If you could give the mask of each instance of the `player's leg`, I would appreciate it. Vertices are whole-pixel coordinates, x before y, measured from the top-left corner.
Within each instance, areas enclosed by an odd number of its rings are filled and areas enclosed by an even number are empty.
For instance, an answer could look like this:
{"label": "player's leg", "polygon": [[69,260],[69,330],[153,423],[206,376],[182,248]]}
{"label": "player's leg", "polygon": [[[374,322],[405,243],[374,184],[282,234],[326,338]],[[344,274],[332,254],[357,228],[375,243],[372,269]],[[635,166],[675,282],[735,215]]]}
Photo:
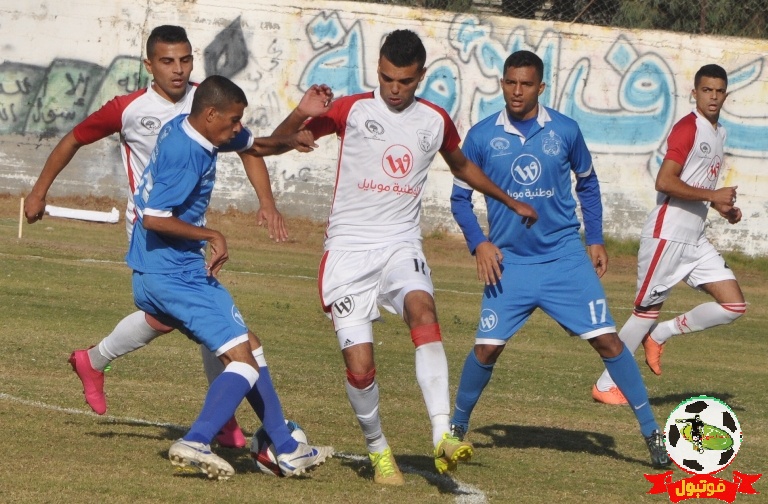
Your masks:
{"label": "player's leg", "polygon": [[104,391],[104,371],[114,359],[141,348],[159,336],[173,330],[142,311],[137,311],[122,319],[115,327],[111,333],[104,338],[96,345],[87,349],[74,350],[70,356],[69,362],[82,383],[86,401],[95,413],[100,415],[105,413],[107,409],[106,398]]}
{"label": "player's leg", "polygon": [[[635,307],[632,314],[619,332],[619,336],[632,355],[657,324],[657,320],[664,301],[669,297],[670,289],[685,277],[694,267],[685,257],[685,245],[655,238],[642,238],[638,254],[638,271],[635,303]],[[592,396],[594,400],[609,404],[628,404],[606,369],[593,387]]]}
{"label": "player's leg", "polygon": [[[247,442],[234,415],[222,428],[221,432],[217,433],[216,440],[221,446],[229,448],[242,448],[246,446]],[[224,371],[224,365],[215,354],[202,345],[199,346],[204,370],[209,386],[216,377]]]}
{"label": "player's leg", "polygon": [[691,333],[712,327],[731,323],[746,312],[746,301],[731,269],[727,266],[723,258],[709,242],[705,240],[697,246],[686,245],[686,252],[693,267],[688,275],[684,279],[689,286],[703,290],[711,295],[716,301],[702,304],[685,313],[678,316],[671,320],[660,323],[651,331],[650,336],[643,343],[646,353],[646,360],[654,373],[661,375],[660,360],[664,345],[672,336]]}
{"label": "player's leg", "polygon": [[382,271],[380,302],[385,308],[402,316],[410,331],[415,350],[415,372],[431,423],[435,465],[439,473],[456,469],[458,462],[471,460],[473,452],[472,444],[452,436],[450,429],[450,402],[448,376],[448,366],[434,302],[431,272],[419,242],[399,244],[389,248],[385,266]]}
{"label": "player's leg", "polygon": [[496,285],[485,287],[480,312],[480,318],[475,336],[475,343],[465,360],[458,387],[451,423],[454,434],[460,437],[469,430],[470,417],[492,375],[496,361],[504,349],[507,342],[527,320],[536,306],[538,294],[536,277],[538,266],[532,265],[525,266],[502,263],[503,277]]}
{"label": "player's leg", "polygon": [[609,373],[631,406],[650,452],[652,464],[658,468],[671,464],[663,443],[663,435],[650,407],[647,392],[638,367],[632,354],[618,337],[613,319],[608,306],[604,290],[586,253],[570,255],[548,264],[547,270],[541,272],[542,295],[541,308],[570,333],[588,341],[601,357]]}
{"label": "player's leg", "polygon": [[403,485],[404,481],[383,431],[379,411],[380,396],[374,360],[372,322],[380,316],[376,303],[378,288],[378,278],[382,265],[382,254],[377,251],[365,252],[326,251],[321,262],[318,280],[322,304],[333,323],[345,363],[346,373],[345,388],[348,399],[363,433],[374,474],[374,482],[378,484]]}

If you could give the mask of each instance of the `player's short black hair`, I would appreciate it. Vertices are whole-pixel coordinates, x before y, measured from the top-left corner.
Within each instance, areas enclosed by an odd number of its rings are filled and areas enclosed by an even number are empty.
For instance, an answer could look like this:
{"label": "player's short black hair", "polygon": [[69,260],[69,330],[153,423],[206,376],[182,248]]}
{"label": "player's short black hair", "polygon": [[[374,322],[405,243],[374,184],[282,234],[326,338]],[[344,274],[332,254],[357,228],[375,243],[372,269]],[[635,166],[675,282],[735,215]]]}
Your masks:
{"label": "player's short black hair", "polygon": [[402,29],[393,31],[387,35],[380,50],[380,57],[384,57],[397,67],[402,68],[418,63],[419,70],[424,68],[426,60],[426,50],[421,40],[416,33],[410,30]]}
{"label": "player's short black hair", "polygon": [[179,26],[169,25],[162,25],[154,28],[151,32],[146,43],[146,48],[147,58],[151,59],[154,54],[155,45],[159,42],[170,44],[177,43],[187,43],[191,45],[184,28]]}
{"label": "player's short black hair", "polygon": [[540,57],[531,51],[524,50],[520,50],[511,54],[505,61],[503,68],[503,75],[505,74],[508,68],[534,67],[538,75],[539,81],[543,81],[544,64]]}
{"label": "player's short black hair", "polygon": [[196,89],[191,108],[190,114],[195,115],[200,113],[209,107],[213,107],[217,110],[223,110],[235,103],[241,103],[247,106],[248,104],[246,96],[242,89],[229,79],[219,75],[212,75],[203,80]]}
{"label": "player's short black hair", "polygon": [[724,80],[727,87],[728,80],[727,73],[720,65],[714,64],[708,64],[701,67],[696,73],[694,79],[694,87],[698,87],[702,77],[716,78]]}

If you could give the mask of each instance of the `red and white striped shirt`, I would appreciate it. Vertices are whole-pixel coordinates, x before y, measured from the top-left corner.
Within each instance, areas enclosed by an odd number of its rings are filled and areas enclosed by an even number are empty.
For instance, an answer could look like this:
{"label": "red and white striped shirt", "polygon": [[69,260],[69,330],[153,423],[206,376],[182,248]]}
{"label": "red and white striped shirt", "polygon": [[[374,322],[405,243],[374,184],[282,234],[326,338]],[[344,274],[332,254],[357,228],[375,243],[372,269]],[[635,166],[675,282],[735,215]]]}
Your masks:
{"label": "red and white striped shirt", "polygon": [[86,118],[73,129],[74,138],[81,144],[90,144],[115,133],[119,133],[122,159],[128,182],[128,195],[126,213],[126,221],[131,224],[135,219],[133,193],[148,163],[159,133],[163,125],[178,115],[190,112],[196,84],[189,84],[183,98],[174,104],[157,93],[150,83],[148,87],[126,95],[116,96]]}
{"label": "red and white striped shirt", "polygon": [[406,109],[398,112],[391,110],[376,91],[343,97],[335,101],[331,110],[325,115],[310,120],[306,126],[317,138],[333,133],[338,135],[340,142],[336,179],[326,235],[325,250],[365,250],[383,247],[396,242],[421,239],[420,220],[421,204],[429,167],[438,152],[452,153],[459,146],[460,138],[454,123],[443,109],[425,100],[417,99]]}
{"label": "red and white striped shirt", "polygon": [[[711,190],[716,188],[724,158],[725,128],[718,123],[715,127],[695,110],[675,124],[667,140],[667,151],[664,158],[679,163],[683,168],[679,178],[689,186]],[[709,207],[707,202],[678,199],[659,192],[657,196],[657,205],[649,215],[641,233],[641,237],[650,237],[696,245],[703,235],[705,222]]]}

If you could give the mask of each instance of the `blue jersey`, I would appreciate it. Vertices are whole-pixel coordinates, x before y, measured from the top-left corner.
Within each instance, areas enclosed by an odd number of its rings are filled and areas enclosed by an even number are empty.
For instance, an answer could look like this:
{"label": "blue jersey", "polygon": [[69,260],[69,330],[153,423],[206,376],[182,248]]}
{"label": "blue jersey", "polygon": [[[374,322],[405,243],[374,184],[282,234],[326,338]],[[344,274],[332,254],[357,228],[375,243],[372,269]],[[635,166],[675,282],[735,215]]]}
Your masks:
{"label": "blue jersey", "polygon": [[[143,225],[144,215],[163,217],[172,216],[195,226],[204,226],[206,222],[205,216],[214,186],[216,171],[217,149],[188,123],[187,115],[181,115],[168,122],[161,131],[147,167],[144,172],[134,195],[137,222],[126,258],[128,265],[135,271],[146,273],[168,273],[194,270],[205,267],[205,241],[182,239],[146,230]],[[240,150],[250,146],[252,139],[249,130],[243,129],[233,141],[226,146],[226,150]]]}
{"label": "blue jersey", "polygon": [[[582,206],[588,244],[602,243],[602,208],[598,183],[592,167],[592,159],[576,121],[539,104],[537,118],[525,137],[510,122],[506,109],[481,121],[469,130],[462,149],[466,157],[480,167],[492,181],[514,198],[531,205],[538,213],[538,221],[530,228],[526,228],[521,219],[503,204],[492,198],[486,197],[489,227],[489,240],[503,251],[506,260],[520,265],[547,262],[584,249],[579,233],[580,223],[576,214],[576,203],[572,192],[571,171],[577,176],[576,191]],[[472,210],[472,189],[457,178],[451,199],[451,208],[472,252],[486,238]]]}

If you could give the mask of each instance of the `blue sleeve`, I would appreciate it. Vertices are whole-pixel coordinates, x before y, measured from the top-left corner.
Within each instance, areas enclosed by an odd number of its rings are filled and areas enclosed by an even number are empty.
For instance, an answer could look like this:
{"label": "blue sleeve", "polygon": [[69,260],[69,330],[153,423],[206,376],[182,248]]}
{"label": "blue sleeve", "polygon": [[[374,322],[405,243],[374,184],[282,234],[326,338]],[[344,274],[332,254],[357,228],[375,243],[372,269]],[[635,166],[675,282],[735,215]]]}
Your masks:
{"label": "blue sleeve", "polygon": [[[479,244],[488,241],[474,213],[472,201],[473,189],[463,182],[455,178],[450,200],[452,213],[464,236],[468,246],[470,253],[474,255],[476,249]],[[473,131],[470,130],[462,148],[463,154],[471,161],[482,169],[482,154],[475,144],[474,139]]]}
{"label": "blue sleeve", "polygon": [[576,193],[580,202],[585,230],[586,245],[604,244],[602,229],[602,206],[600,189],[598,179],[593,168],[586,176],[577,175],[576,184]]}
{"label": "blue sleeve", "polygon": [[451,210],[455,220],[461,229],[467,243],[470,253],[474,254],[478,244],[488,241],[474,213],[472,199],[473,190],[459,185],[462,182],[455,179],[450,200],[451,202]]}
{"label": "blue sleeve", "polygon": [[217,148],[219,152],[241,152],[251,147],[253,143],[253,135],[246,127],[242,127],[240,132],[229,142]]}

